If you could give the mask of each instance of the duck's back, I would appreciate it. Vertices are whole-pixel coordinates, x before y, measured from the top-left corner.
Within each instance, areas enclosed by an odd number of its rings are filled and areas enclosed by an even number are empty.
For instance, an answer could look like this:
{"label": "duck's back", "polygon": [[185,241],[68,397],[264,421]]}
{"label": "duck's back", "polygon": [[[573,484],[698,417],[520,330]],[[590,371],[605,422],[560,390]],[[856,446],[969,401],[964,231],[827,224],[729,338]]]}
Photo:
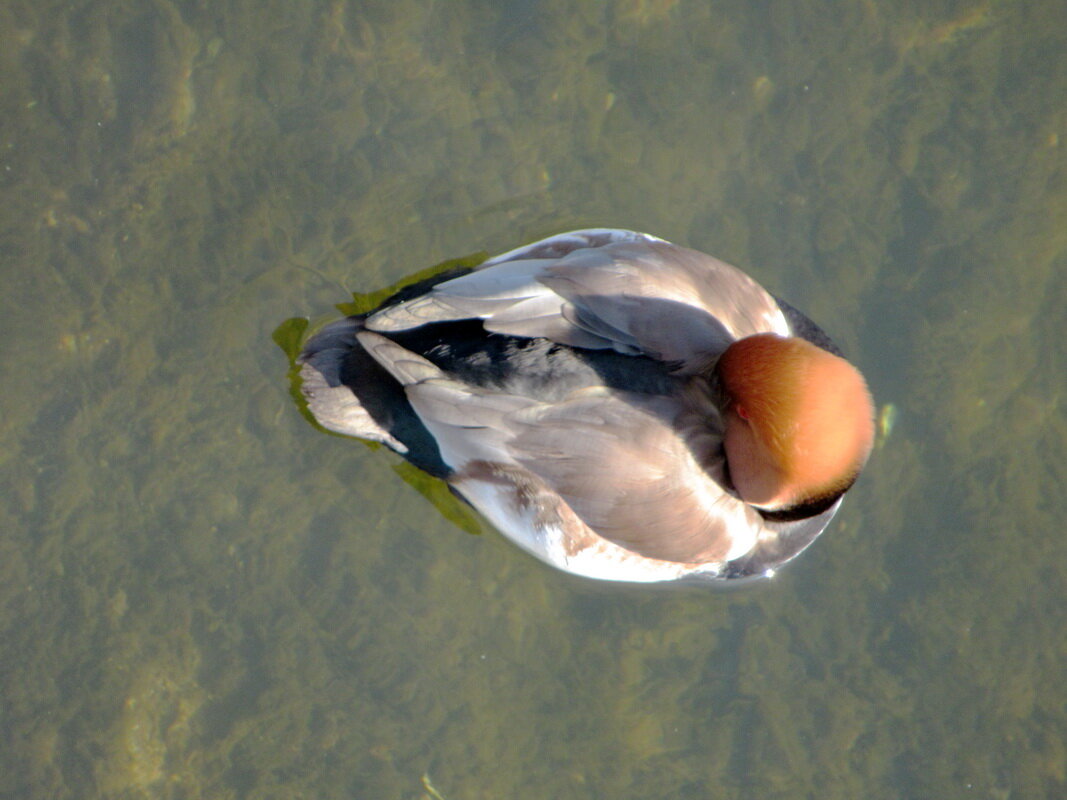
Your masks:
{"label": "duck's back", "polygon": [[303,388],[312,415],[328,430],[385,443],[423,469],[447,480],[515,542],[556,566],[586,576],[624,580],[673,580],[689,574],[726,577],[761,574],[800,551],[823,529],[836,507],[804,524],[767,522],[724,488],[719,419],[710,387],[694,401],[694,376],[706,371],[733,340],[763,331],[789,335],[793,309],[780,304],[749,277],[724,262],[644,234],[598,229],[564,234],[499,256],[463,275],[442,277],[405,289],[373,312],[334,322],[311,338],[301,356]]}

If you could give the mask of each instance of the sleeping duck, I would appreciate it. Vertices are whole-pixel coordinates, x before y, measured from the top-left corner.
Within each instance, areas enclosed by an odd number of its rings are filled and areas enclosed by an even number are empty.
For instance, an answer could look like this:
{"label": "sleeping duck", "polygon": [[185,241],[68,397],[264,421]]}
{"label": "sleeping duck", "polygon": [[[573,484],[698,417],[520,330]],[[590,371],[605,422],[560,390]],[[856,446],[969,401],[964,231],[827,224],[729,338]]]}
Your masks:
{"label": "sleeping duck", "polygon": [[719,581],[768,576],[807,547],[827,526],[869,455],[874,432],[872,401],[864,379],[815,324],[732,265],[650,235],[623,230],[593,229],[561,234],[500,255],[460,274],[447,273],[401,291],[374,311],[333,322],[308,340],[300,356],[302,389],[313,417],[328,430],[383,443],[448,484],[514,543],[558,569],[590,578],[630,582]]}

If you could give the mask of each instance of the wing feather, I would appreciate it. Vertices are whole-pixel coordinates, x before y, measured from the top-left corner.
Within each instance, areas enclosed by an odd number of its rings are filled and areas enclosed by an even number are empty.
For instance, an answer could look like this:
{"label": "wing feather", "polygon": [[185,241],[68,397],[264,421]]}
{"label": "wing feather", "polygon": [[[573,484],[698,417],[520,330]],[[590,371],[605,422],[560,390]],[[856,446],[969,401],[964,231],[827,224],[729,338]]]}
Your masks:
{"label": "wing feather", "polygon": [[403,385],[412,407],[436,440],[444,462],[464,476],[476,465],[492,465],[499,474],[529,475],[526,484],[541,486],[563,502],[587,526],[603,539],[647,558],[687,563],[727,561],[751,549],[758,526],[751,511],[713,480],[673,423],[682,409],[678,400],[597,389],[574,392],[570,398],[553,404],[473,386],[451,379],[430,362],[381,335],[365,331],[356,336],[368,353]]}
{"label": "wing feather", "polygon": [[583,521],[601,537],[648,558],[691,563],[729,560],[751,549],[759,524],[753,525],[753,512],[739,500],[726,493],[705,471],[690,448],[666,418],[667,402],[654,411],[640,407],[641,398],[614,397],[580,398],[544,409],[531,420],[522,419],[517,435],[507,444],[510,456],[551,485]]}
{"label": "wing feather", "polygon": [[379,311],[367,319],[366,328],[381,332],[400,331],[435,322],[482,319],[487,331],[531,338],[542,337],[564,345],[592,349],[613,349],[624,354],[642,354],[677,364],[682,375],[699,370],[737,338],[764,331],[787,334],[790,329],[776,301],[748,276],[719,259],[636,232],[594,229],[564,234],[496,257],[464,276],[438,284],[428,294]]}

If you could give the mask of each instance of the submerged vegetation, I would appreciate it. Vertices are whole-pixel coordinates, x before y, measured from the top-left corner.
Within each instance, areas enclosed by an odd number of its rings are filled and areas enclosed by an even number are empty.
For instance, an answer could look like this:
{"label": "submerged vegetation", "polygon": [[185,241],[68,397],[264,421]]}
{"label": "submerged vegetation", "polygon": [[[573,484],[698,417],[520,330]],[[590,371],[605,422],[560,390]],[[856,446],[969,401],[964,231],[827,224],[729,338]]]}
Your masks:
{"label": "submerged vegetation", "polygon": [[[0,241],[6,389],[0,423],[0,634],[2,638],[0,796],[57,798],[322,797],[619,797],[1061,797],[1067,782],[1063,596],[1067,595],[1062,336],[1067,281],[1067,163],[1062,142],[1067,73],[1061,3],[763,3],[636,0],[486,4],[320,0],[256,3],[14,1],[0,4]],[[723,256],[818,319],[865,370],[891,431],[819,548],[762,589],[739,593],[606,591],[540,566],[496,536],[468,537],[434,510],[442,484],[408,473],[393,454],[313,430],[294,408],[285,372],[306,327],[280,324],[475,247],[497,252],[557,231],[600,224],[641,229]]]}

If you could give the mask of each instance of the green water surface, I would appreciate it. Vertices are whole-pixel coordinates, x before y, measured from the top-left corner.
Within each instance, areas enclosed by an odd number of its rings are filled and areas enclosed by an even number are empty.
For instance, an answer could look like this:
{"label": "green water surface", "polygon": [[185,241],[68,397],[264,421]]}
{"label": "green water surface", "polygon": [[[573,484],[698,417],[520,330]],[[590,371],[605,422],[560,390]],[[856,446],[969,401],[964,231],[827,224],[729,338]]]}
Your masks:
{"label": "green water surface", "polygon": [[[0,18],[0,798],[341,798],[459,800],[518,798],[1057,798],[1067,796],[1067,428],[1064,411],[1067,316],[1067,17],[1062,2],[833,0],[829,2],[278,0],[5,0]],[[442,491],[385,450],[316,430],[296,409],[274,330],[290,316],[337,317],[334,306],[452,257],[501,251],[552,233],[592,225],[638,228],[731,260],[824,325],[868,375],[889,432],[828,533],[772,582],[734,592],[607,587],[558,573],[427,499]]]}

